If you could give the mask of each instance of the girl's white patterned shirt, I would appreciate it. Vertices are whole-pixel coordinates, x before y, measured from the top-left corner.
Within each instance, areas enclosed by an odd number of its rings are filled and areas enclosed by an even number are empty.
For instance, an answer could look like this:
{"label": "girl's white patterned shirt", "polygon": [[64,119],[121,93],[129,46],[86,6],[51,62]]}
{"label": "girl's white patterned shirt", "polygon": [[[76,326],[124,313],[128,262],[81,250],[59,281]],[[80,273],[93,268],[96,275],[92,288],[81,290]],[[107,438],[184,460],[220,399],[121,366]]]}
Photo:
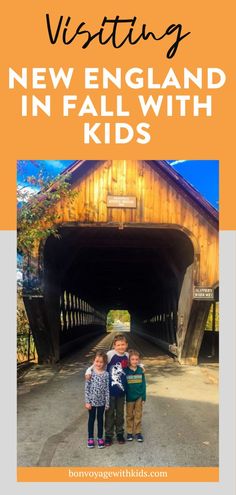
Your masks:
{"label": "girl's white patterned shirt", "polygon": [[110,395],[109,392],[109,373],[105,371],[101,373],[97,373],[93,368],[91,371],[91,376],[90,380],[85,380],[85,403],[88,403],[95,407],[104,406],[104,404],[107,409],[109,406]]}

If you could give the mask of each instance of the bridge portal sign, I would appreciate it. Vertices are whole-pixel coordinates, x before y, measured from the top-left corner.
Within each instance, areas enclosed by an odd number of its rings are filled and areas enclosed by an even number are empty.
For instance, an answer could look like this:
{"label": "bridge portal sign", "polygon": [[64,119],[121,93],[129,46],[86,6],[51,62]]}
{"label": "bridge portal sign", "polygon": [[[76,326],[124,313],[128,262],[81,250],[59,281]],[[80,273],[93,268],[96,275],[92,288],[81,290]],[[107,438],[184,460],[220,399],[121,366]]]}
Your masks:
{"label": "bridge portal sign", "polygon": [[108,195],[107,198],[107,207],[112,208],[136,208],[137,206],[136,196],[126,196]]}
{"label": "bridge portal sign", "polygon": [[214,301],[214,289],[211,287],[200,287],[194,286],[193,291],[193,299],[198,300],[205,300]]}

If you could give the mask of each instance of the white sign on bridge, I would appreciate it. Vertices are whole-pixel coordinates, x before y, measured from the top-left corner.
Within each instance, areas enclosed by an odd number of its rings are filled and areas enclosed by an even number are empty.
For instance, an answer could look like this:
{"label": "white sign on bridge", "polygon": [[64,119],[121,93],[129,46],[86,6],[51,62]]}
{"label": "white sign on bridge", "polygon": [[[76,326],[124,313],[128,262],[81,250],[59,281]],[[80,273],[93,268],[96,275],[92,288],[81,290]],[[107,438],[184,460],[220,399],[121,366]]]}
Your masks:
{"label": "white sign on bridge", "polygon": [[211,287],[196,287],[196,285],[193,289],[193,299],[198,300],[208,300],[213,301],[214,299],[214,289]]}
{"label": "white sign on bridge", "polygon": [[107,198],[107,207],[120,208],[136,208],[136,197],[132,196],[114,196],[108,195]]}

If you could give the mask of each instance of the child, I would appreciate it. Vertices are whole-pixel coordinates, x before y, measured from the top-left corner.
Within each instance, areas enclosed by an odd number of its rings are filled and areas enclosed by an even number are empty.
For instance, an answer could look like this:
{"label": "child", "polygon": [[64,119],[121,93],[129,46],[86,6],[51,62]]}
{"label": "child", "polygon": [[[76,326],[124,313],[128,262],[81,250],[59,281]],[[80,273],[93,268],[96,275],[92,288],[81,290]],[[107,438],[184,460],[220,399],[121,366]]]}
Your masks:
{"label": "child", "polygon": [[[127,351],[128,343],[124,334],[118,334],[114,336],[113,345],[113,349],[107,352],[107,370],[109,374],[110,390],[110,406],[105,415],[105,446],[111,446],[115,428],[118,444],[125,444],[124,431],[124,407],[125,399],[126,377],[124,370],[128,365],[128,355]],[[89,382],[89,377],[92,367],[90,367],[86,372],[86,377]]]}
{"label": "child", "polygon": [[94,440],[94,425],[96,416],[97,414],[97,424],[98,448],[104,448],[105,444],[103,438],[103,424],[104,410],[109,409],[109,375],[107,371],[105,371],[107,362],[107,357],[105,353],[97,351],[95,355],[91,373],[91,379],[85,382],[85,406],[89,413],[88,426],[88,440],[87,444],[88,448],[94,448],[95,445]]}
{"label": "child", "polygon": [[128,442],[133,440],[133,433],[138,442],[143,442],[143,437],[141,431],[142,412],[142,408],[143,404],[146,399],[146,386],[144,370],[140,365],[140,355],[138,351],[134,350],[129,350],[129,362],[128,367],[124,370],[126,374],[127,383],[126,388],[126,418],[127,438]]}

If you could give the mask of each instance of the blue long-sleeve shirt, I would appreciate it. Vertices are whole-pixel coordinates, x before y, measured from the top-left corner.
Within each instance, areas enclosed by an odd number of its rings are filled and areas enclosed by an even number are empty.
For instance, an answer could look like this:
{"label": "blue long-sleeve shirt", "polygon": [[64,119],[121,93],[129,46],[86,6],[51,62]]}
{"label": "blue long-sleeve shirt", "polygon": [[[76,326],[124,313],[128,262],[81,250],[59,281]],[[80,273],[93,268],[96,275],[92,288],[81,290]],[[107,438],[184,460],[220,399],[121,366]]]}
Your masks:
{"label": "blue long-sleeve shirt", "polygon": [[128,354],[126,351],[123,355],[119,355],[115,350],[111,350],[106,353],[108,358],[107,371],[109,372],[110,386],[110,395],[116,397],[124,396],[126,391],[126,376],[124,370],[128,365]]}

